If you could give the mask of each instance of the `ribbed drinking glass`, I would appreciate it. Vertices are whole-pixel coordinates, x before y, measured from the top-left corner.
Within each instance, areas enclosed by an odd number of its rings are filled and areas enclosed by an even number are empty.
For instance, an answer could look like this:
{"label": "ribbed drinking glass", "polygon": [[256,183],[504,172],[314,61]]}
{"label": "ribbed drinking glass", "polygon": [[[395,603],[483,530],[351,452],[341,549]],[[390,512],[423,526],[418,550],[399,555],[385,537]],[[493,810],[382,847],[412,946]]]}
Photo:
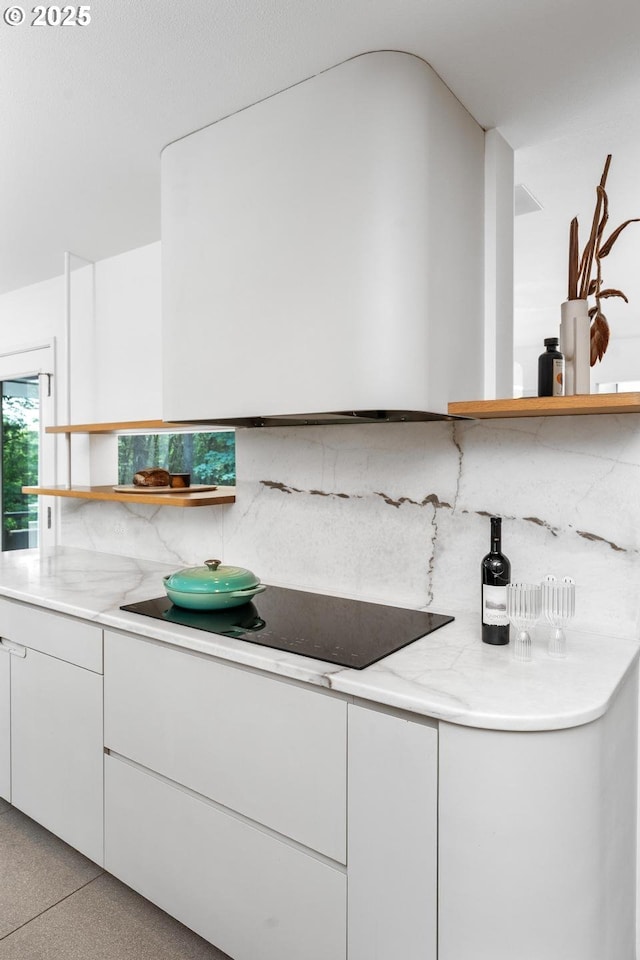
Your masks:
{"label": "ribbed drinking glass", "polygon": [[551,632],[548,647],[549,656],[556,658],[566,658],[566,639],[564,628],[575,613],[575,581],[569,577],[565,577],[559,582],[554,575],[547,575],[541,584],[542,594],[542,613],[551,626]]}
{"label": "ribbed drinking glass", "polygon": [[531,647],[531,637],[529,631],[539,619],[541,610],[541,590],[540,585],[527,583],[513,583],[506,586],[507,596],[507,614],[516,631],[514,646],[514,658],[519,661],[526,662],[532,660]]}

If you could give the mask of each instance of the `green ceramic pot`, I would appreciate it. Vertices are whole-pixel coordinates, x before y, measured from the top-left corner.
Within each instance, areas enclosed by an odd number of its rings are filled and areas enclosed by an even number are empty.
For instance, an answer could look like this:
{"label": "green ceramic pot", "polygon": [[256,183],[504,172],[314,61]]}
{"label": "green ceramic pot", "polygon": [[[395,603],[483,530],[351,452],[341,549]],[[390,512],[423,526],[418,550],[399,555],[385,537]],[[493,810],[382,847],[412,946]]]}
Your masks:
{"label": "green ceramic pot", "polygon": [[175,605],[194,610],[219,610],[239,606],[250,601],[258,593],[263,592],[266,588],[250,570],[240,567],[221,565],[220,560],[206,560],[203,566],[186,568],[164,577],[165,589],[168,597]]}

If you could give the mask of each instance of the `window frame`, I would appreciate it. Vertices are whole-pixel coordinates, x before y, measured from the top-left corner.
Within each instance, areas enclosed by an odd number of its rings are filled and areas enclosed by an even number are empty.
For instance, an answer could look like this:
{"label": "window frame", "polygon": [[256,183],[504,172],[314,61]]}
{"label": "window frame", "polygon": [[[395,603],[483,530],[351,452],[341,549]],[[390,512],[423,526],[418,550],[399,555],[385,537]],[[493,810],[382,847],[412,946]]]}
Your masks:
{"label": "window frame", "polygon": [[[55,383],[56,349],[55,338],[0,352],[0,381],[8,381],[34,377],[39,379],[39,391],[38,486],[55,485],[57,465],[55,437],[45,432],[45,423],[55,424]],[[58,509],[52,497],[38,497],[38,543],[40,548],[53,546],[57,541]]]}

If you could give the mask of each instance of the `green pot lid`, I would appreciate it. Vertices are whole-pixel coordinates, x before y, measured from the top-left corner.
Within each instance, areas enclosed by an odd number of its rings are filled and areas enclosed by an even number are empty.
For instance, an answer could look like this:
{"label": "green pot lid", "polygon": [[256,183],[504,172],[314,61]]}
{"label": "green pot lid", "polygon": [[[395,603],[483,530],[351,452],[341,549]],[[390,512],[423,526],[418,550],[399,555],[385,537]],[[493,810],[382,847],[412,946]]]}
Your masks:
{"label": "green pot lid", "polygon": [[225,593],[250,588],[259,584],[259,580],[252,571],[240,567],[224,565],[218,560],[207,560],[204,565],[180,570],[166,578],[166,586],[176,591],[187,593],[207,594],[216,593]]}

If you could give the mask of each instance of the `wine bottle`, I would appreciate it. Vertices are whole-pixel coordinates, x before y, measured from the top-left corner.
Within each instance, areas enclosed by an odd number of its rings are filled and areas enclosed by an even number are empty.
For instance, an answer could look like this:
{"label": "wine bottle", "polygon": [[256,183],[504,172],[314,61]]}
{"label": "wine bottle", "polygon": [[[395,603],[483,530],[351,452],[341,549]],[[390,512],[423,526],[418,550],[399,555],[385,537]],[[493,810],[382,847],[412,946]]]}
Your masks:
{"label": "wine bottle", "polygon": [[482,641],[489,644],[500,645],[509,643],[509,623],[506,606],[506,587],[510,582],[511,569],[509,560],[501,551],[501,525],[502,521],[500,517],[491,517],[491,551],[483,558],[481,566]]}

